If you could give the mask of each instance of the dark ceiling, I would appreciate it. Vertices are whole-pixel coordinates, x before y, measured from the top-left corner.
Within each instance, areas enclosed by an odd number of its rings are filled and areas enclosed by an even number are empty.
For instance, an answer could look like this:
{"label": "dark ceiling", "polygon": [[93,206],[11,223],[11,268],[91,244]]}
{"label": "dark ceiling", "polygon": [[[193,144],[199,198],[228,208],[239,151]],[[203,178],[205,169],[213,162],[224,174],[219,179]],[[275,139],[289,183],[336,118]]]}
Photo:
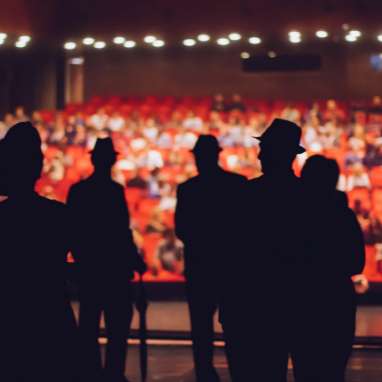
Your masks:
{"label": "dark ceiling", "polygon": [[190,1],[172,0],[143,0],[139,1],[113,0],[0,0],[0,31],[19,33],[28,33],[48,40],[81,37],[88,34],[106,36],[120,33],[138,35],[150,32],[157,33],[168,39],[177,39],[203,31],[219,34],[233,31],[274,34],[281,34],[291,28],[297,28],[303,31],[324,27],[333,32],[341,33],[341,26],[346,22],[352,27],[357,27],[365,31],[376,32],[382,31],[382,0],[323,0],[319,1],[307,0],[194,0]]}

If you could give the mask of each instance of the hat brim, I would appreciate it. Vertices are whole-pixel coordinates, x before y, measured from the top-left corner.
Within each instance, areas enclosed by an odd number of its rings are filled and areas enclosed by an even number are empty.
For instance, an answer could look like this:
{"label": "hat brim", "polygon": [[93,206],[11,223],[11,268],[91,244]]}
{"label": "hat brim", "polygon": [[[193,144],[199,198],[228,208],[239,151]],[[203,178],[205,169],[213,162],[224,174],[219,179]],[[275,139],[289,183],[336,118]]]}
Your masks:
{"label": "hat brim", "polygon": [[[306,150],[303,146],[299,145],[297,145],[296,150],[297,154],[301,154],[306,152]],[[260,142],[264,139],[260,136],[253,136],[253,138],[260,141]]]}

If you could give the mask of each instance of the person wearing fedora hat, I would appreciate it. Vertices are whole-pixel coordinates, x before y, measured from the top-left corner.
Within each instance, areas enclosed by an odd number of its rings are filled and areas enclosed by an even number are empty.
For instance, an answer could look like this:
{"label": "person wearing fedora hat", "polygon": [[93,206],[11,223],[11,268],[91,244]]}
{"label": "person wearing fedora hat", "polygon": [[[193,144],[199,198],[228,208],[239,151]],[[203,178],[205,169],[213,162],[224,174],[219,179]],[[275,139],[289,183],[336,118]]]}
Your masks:
{"label": "person wearing fedora hat", "polygon": [[2,338],[3,349],[6,353],[6,362],[3,362],[1,373],[4,380],[13,381],[72,381],[75,375],[74,362],[76,329],[69,301],[65,296],[65,275],[66,257],[71,245],[66,206],[61,203],[39,196],[35,190],[35,184],[40,177],[43,165],[43,154],[41,148],[41,139],[37,130],[30,122],[20,122],[10,128],[4,138],[0,141],[1,187],[0,193],[7,196],[6,200],[0,203],[0,221],[2,266],[4,270],[0,283],[1,299],[6,309],[1,318],[1,324],[6,329]]}
{"label": "person wearing fedora hat", "polygon": [[[131,280],[134,270],[143,273],[146,267],[135,245],[130,227],[130,218],[122,186],[112,180],[111,171],[118,154],[114,148],[111,138],[97,139],[90,156],[95,170],[90,177],[72,186],[68,196],[68,204],[75,233],[73,256],[78,264],[80,280],[80,312],[79,325],[83,359],[83,377],[92,381],[104,379],[109,382],[125,381],[126,346],[132,315],[132,295]],[[102,369],[98,342],[100,315],[104,311],[106,328],[108,335],[105,370]]]}
{"label": "person wearing fedora hat", "polygon": [[212,382],[219,381],[219,377],[213,365],[213,341],[214,337],[213,318],[221,298],[222,284],[227,283],[216,270],[218,265],[221,273],[225,258],[234,255],[228,249],[232,232],[232,226],[236,223],[234,205],[235,201],[240,199],[240,194],[245,187],[246,177],[225,171],[218,165],[219,155],[221,149],[215,136],[209,135],[200,135],[192,151],[198,171],[198,175],[179,185],[177,191],[177,203],[175,215],[175,226],[176,234],[184,245],[186,288],[190,314],[195,372],[198,382]]}
{"label": "person wearing fedora hat", "polygon": [[[242,219],[244,236],[243,250],[247,255],[245,268],[235,269],[234,264],[231,268],[232,275],[237,275],[235,282],[238,292],[231,301],[231,310],[243,312],[240,316],[232,317],[231,327],[239,327],[231,343],[235,373],[234,382],[248,381],[248,375],[256,374],[261,381],[287,382],[287,356],[291,353],[297,368],[301,354],[296,351],[299,347],[302,336],[299,330],[304,316],[302,311],[303,297],[300,286],[304,284],[308,288],[309,283],[304,279],[309,272],[309,222],[303,186],[292,170],[292,164],[297,155],[306,151],[300,146],[301,130],[295,123],[280,119],[275,119],[261,137],[257,137],[260,143],[259,159],[261,163],[263,175],[248,182]],[[252,272],[259,269],[255,288]],[[252,330],[253,326],[262,330]]]}

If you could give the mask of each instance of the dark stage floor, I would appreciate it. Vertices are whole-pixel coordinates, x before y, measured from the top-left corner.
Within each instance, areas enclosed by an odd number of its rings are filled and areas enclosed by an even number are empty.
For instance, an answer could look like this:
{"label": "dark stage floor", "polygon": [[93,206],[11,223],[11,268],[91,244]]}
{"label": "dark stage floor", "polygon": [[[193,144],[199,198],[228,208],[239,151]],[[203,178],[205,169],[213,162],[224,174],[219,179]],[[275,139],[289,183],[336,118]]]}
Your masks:
{"label": "dark stage floor", "polygon": [[[191,348],[188,346],[149,346],[149,377],[147,382],[154,382],[158,381],[169,382],[194,382],[192,366],[192,359]],[[381,382],[382,378],[382,352],[377,352],[355,351],[352,358],[349,366],[347,382]],[[139,352],[137,346],[131,345],[129,351],[129,355],[127,371],[127,375],[131,382],[137,382],[140,380],[139,367]],[[223,349],[216,348],[215,363],[223,382],[229,382],[228,372]],[[254,362],[254,376],[248,378],[248,382],[256,381],[256,377],[255,359]],[[292,382],[293,378],[290,370],[288,382]],[[320,365],[319,359],[316,365]]]}

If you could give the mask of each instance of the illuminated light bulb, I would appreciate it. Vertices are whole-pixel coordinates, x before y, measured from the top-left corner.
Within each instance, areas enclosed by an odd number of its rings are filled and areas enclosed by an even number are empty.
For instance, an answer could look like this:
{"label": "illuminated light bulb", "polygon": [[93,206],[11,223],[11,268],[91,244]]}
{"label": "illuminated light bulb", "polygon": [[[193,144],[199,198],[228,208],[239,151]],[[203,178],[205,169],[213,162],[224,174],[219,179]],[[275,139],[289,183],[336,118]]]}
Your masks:
{"label": "illuminated light bulb", "polygon": [[149,44],[153,43],[158,39],[154,36],[152,35],[148,35],[144,37],[144,41],[145,43],[149,43]]}
{"label": "illuminated light bulb", "polygon": [[136,46],[136,42],[132,40],[127,40],[126,42],[125,40],[124,47],[127,48],[132,48]]}
{"label": "illuminated light bulb", "polygon": [[277,56],[276,52],[272,51],[269,51],[268,53],[268,57],[273,58],[275,58]]}
{"label": "illuminated light bulb", "polygon": [[72,41],[69,41],[64,44],[64,48],[67,50],[72,50],[76,49],[77,45],[76,43]]}
{"label": "illuminated light bulb", "polygon": [[357,37],[355,38],[361,37],[362,33],[358,30],[350,30],[348,33],[348,34]]}
{"label": "illuminated light bulb", "polygon": [[249,43],[253,45],[257,45],[261,43],[262,40],[260,40],[262,39],[256,36],[253,36],[249,38],[248,41]]}
{"label": "illuminated light bulb", "polygon": [[82,41],[84,45],[93,45],[95,41],[95,39],[91,37],[85,37]]}
{"label": "illuminated light bulb", "polygon": [[327,38],[329,35],[329,33],[325,30],[320,30],[316,31],[316,36],[321,39]]}
{"label": "illuminated light bulb", "polygon": [[114,38],[113,41],[114,43],[119,45],[124,44],[125,40],[126,41],[125,37],[121,36],[118,36]]}
{"label": "illuminated light bulb", "polygon": [[106,47],[106,43],[103,41],[96,41],[93,46],[94,46],[94,48],[98,49],[102,49]]}
{"label": "illuminated light bulb", "polygon": [[159,48],[164,46],[165,44],[166,43],[162,40],[156,40],[151,44],[155,47]]}
{"label": "illuminated light bulb", "polygon": [[31,41],[31,37],[27,35],[23,35],[18,37],[19,41],[23,41],[23,42],[27,43]]}
{"label": "illuminated light bulb", "polygon": [[345,37],[345,40],[349,42],[353,42],[357,41],[357,37],[356,36],[351,34],[347,34]]}
{"label": "illuminated light bulb", "polygon": [[188,38],[183,40],[183,45],[188,47],[192,47],[192,46],[196,45],[196,43],[195,39],[191,38]]}
{"label": "illuminated light bulb", "polygon": [[226,46],[230,44],[230,40],[228,38],[222,37],[218,39],[217,40],[217,44],[221,46]]}
{"label": "illuminated light bulb", "polygon": [[244,59],[248,59],[250,58],[250,54],[247,52],[242,52],[240,55],[241,58]]}
{"label": "illuminated light bulb", "polygon": [[27,45],[27,43],[23,41],[18,41],[15,43],[15,47],[18,48],[25,48]]}
{"label": "illuminated light bulb", "polygon": [[200,42],[206,42],[210,40],[210,36],[208,34],[202,33],[198,35],[197,38]]}
{"label": "illuminated light bulb", "polygon": [[380,42],[382,42],[382,34],[380,34],[377,36],[377,40]]}
{"label": "illuminated light bulb", "polygon": [[290,42],[296,44],[301,42],[301,33],[298,31],[290,31],[288,34]]}
{"label": "illuminated light bulb", "polygon": [[229,37],[230,40],[234,41],[238,41],[242,38],[241,34],[240,34],[236,32],[231,32],[233,33],[230,33],[228,37]]}
{"label": "illuminated light bulb", "polygon": [[7,34],[5,33],[0,33],[0,40],[5,40],[7,38]]}

